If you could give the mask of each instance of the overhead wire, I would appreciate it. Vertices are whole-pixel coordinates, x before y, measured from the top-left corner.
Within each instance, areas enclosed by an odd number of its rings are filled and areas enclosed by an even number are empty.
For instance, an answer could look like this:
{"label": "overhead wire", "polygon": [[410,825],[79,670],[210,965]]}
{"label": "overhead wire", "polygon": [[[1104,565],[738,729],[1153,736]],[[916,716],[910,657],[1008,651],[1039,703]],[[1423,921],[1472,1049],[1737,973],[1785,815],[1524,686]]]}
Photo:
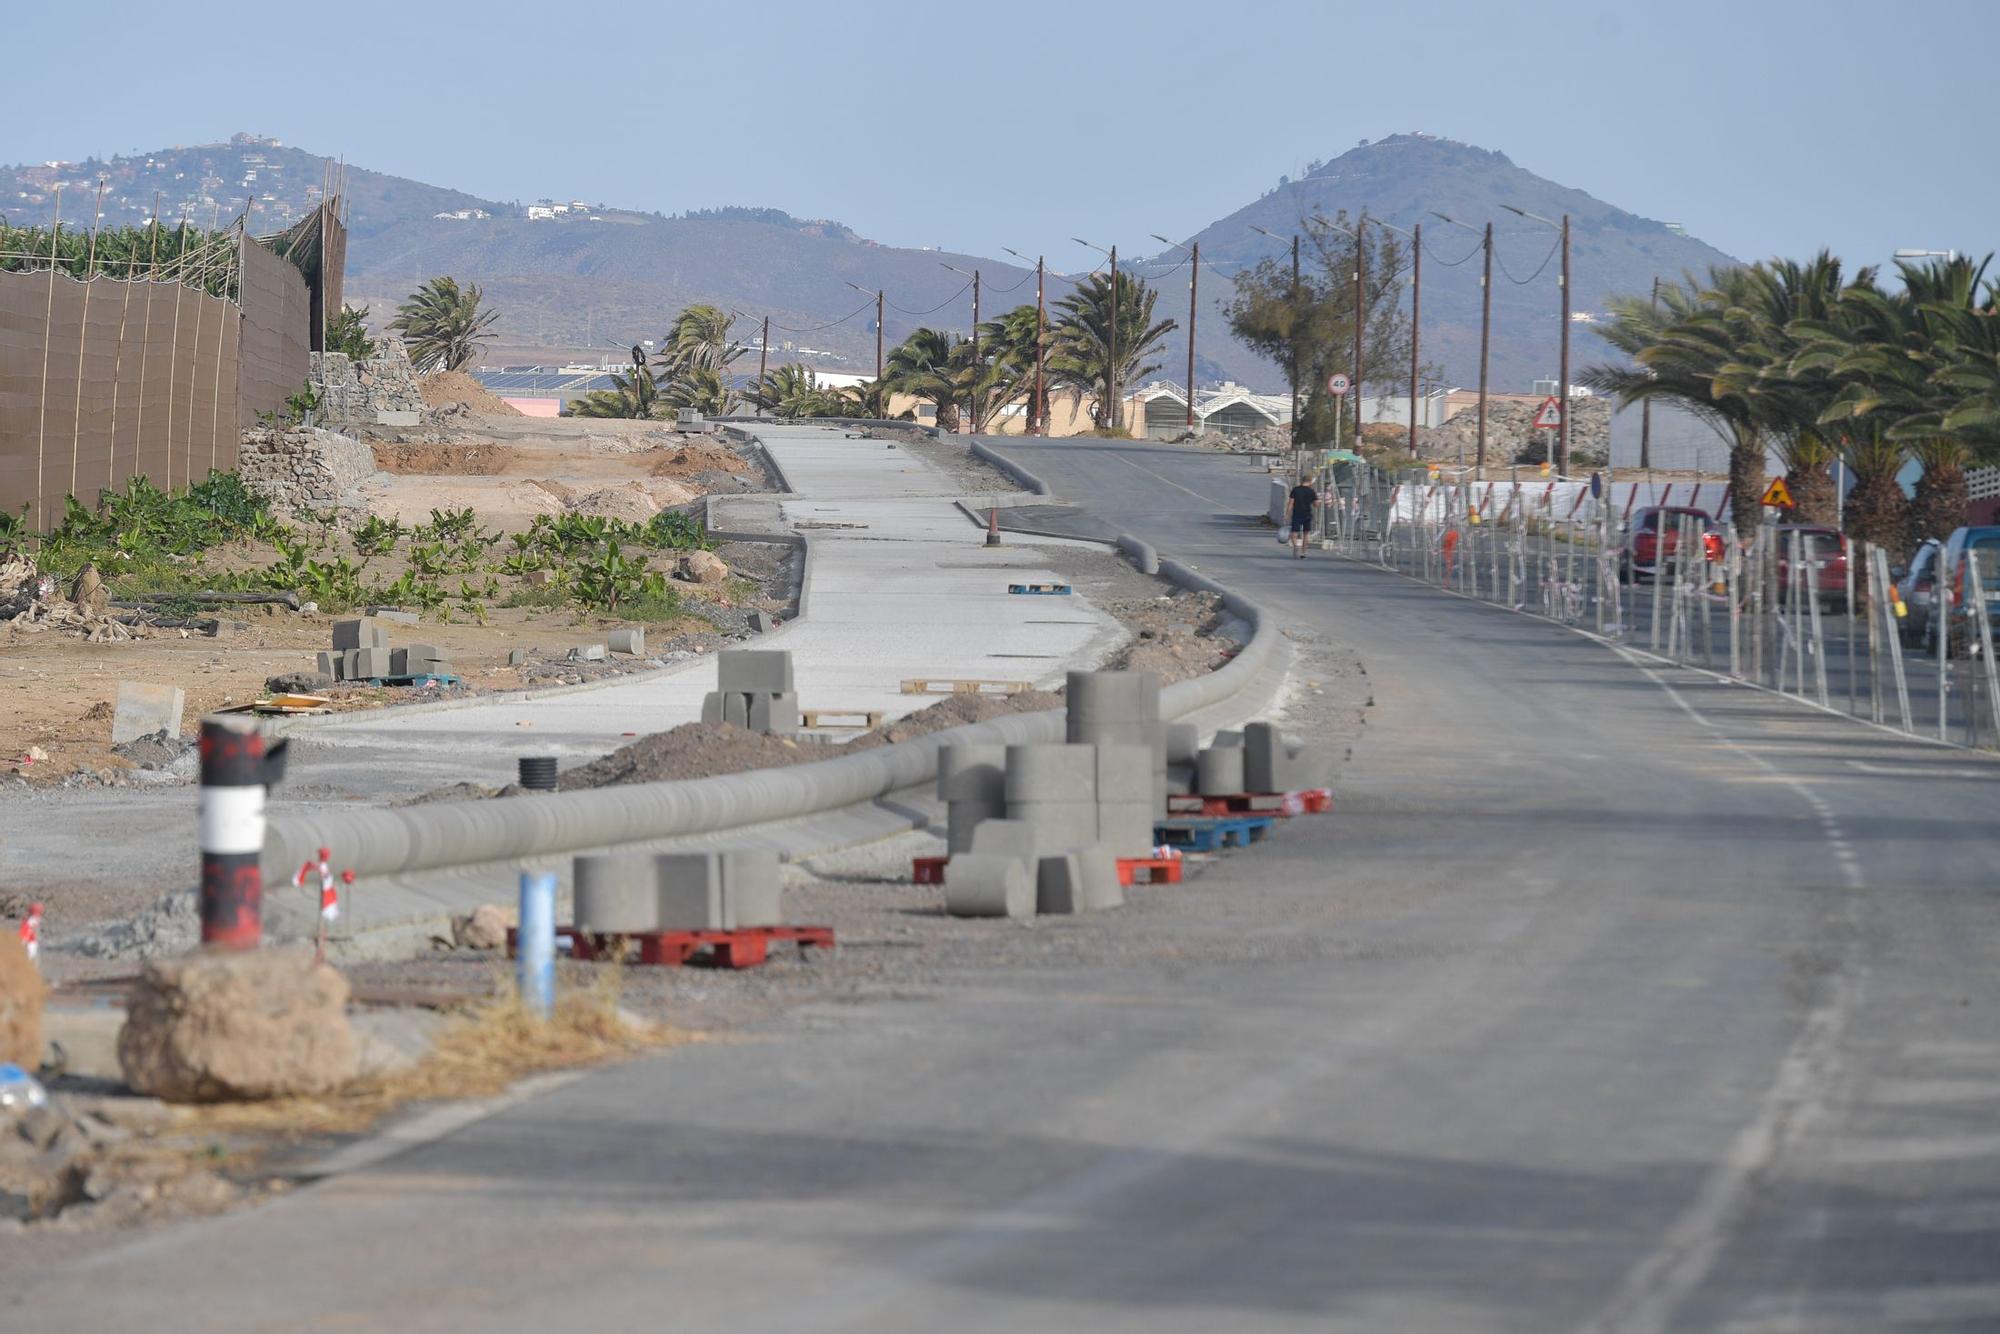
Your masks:
{"label": "overhead wire", "polygon": [[1534,272],[1524,279],[1515,277],[1496,247],[1495,258],[1504,275],[1517,285],[1525,285],[1535,280],[1547,267],[1554,257],[1561,244],[1561,239],[1559,235]]}
{"label": "overhead wire", "polygon": [[800,333],[810,333],[822,331],[848,322],[874,305],[875,301],[871,298],[855,310],[838,319],[811,326],[786,326],[774,320],[771,327],[787,332]]}

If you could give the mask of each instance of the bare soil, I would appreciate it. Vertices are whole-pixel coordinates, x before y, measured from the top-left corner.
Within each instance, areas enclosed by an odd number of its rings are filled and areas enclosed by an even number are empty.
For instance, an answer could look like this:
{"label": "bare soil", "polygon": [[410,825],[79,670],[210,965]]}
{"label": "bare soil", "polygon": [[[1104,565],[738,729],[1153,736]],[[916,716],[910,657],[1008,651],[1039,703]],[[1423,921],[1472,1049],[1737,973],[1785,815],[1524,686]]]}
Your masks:
{"label": "bare soil", "polygon": [[459,371],[440,371],[421,378],[417,386],[427,406],[438,407],[453,403],[462,404],[481,415],[519,418],[525,415],[501,398],[493,394],[471,376]]}

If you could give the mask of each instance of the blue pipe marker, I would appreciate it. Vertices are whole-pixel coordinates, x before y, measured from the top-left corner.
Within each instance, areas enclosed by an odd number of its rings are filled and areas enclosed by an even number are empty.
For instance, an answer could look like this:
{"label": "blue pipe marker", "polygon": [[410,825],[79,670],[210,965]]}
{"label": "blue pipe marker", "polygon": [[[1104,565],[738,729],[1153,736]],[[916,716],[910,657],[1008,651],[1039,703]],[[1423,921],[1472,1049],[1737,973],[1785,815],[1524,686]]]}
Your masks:
{"label": "blue pipe marker", "polygon": [[520,876],[520,896],[518,944],[518,986],[523,1003],[535,1014],[546,1021],[552,1014],[555,992],[555,908],[557,877],[553,872],[525,873]]}

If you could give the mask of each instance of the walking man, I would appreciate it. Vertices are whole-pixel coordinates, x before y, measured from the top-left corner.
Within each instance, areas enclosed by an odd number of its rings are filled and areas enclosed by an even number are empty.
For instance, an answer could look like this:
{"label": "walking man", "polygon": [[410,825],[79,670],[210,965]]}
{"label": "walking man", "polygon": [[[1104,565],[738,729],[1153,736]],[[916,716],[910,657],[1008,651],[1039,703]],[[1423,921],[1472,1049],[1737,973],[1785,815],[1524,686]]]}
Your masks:
{"label": "walking man", "polygon": [[1316,490],[1302,476],[1289,493],[1290,509],[1290,538],[1296,559],[1304,560],[1307,542],[1313,525],[1315,511],[1319,500]]}

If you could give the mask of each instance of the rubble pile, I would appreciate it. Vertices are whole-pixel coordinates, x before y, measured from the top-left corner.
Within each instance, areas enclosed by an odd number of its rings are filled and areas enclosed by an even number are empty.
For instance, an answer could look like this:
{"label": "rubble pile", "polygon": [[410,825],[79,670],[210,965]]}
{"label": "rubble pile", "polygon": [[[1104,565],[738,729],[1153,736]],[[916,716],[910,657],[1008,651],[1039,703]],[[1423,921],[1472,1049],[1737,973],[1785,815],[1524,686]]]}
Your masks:
{"label": "rubble pile", "polygon": [[135,637],[132,627],[110,617],[105,589],[93,568],[86,566],[73,583],[70,596],[64,596],[55,577],[40,572],[30,558],[19,553],[0,561],[0,620],[5,620],[18,633],[37,633],[48,630],[68,631],[82,634],[91,644],[126,641]]}

